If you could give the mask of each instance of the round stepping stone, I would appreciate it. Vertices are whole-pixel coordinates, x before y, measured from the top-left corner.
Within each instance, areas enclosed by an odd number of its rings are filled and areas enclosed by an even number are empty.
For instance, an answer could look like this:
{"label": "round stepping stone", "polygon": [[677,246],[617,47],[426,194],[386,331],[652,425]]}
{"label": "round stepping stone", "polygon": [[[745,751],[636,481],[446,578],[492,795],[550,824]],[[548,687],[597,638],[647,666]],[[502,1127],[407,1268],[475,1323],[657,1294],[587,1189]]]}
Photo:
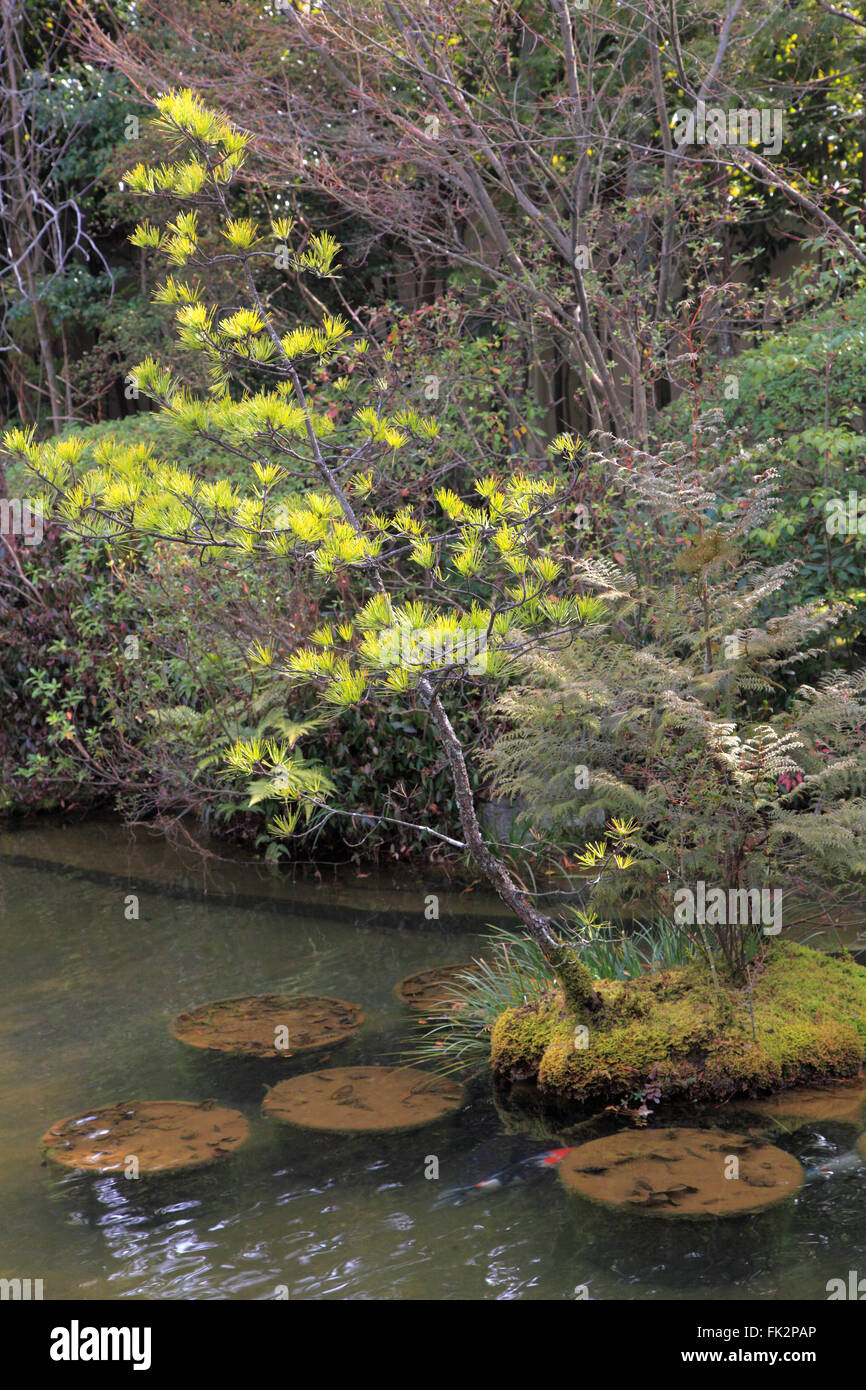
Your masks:
{"label": "round stepping stone", "polygon": [[866,1084],[859,1080],[818,1087],[793,1087],[766,1097],[737,1102],[737,1108],[749,1110],[776,1120],[789,1122],[797,1126],[803,1126],[814,1122],[862,1123],[866,1091]]}
{"label": "round stepping stone", "polygon": [[[249,1124],[241,1113],[208,1100],[200,1103],[173,1101],[147,1101],[114,1105],[57,1121],[39,1141],[46,1156],[70,1168],[97,1173],[122,1172],[131,1176],[196,1168],[227,1156],[248,1138]],[[130,1172],[130,1162],[134,1158],[136,1165]]]}
{"label": "round stepping stone", "polygon": [[171,1024],[171,1032],[179,1041],[192,1047],[231,1055],[264,1058],[288,1058],[298,1053],[336,1045],[351,1037],[364,1021],[363,1009],[359,1005],[328,997],[269,995],[259,995],[210,1002],[178,1015]]}
{"label": "round stepping stone", "polygon": [[428,1124],[457,1109],[462,1101],[462,1088],[458,1083],[415,1068],[405,1067],[358,1066],[328,1069],[304,1074],[279,1083],[270,1089],[263,1104],[265,1114],[278,1121],[307,1128],[341,1132],[404,1130]]}
{"label": "round stepping stone", "polygon": [[[562,1159],[556,1169],[566,1188],[594,1202],[649,1216],[670,1218],[738,1215],[761,1210],[795,1195],[806,1177],[803,1168],[793,1156],[755,1137],[718,1130],[668,1129],[622,1132],[586,1143]],[[738,1160],[738,1169],[731,1162],[732,1157]],[[738,1176],[725,1176],[738,1170]]]}
{"label": "round stepping stone", "polygon": [[461,977],[477,968],[477,961],[464,964],[432,968],[406,977],[397,984],[394,991],[400,1000],[413,1008],[421,1010],[430,1010],[448,1002],[453,999],[453,985],[463,983]]}

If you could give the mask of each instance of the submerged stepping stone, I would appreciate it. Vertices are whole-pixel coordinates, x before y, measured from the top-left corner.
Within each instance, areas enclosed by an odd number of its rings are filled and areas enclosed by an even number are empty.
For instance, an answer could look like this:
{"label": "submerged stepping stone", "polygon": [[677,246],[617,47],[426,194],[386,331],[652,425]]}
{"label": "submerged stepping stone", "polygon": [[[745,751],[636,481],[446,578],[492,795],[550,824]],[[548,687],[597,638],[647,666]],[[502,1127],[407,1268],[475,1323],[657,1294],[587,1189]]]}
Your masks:
{"label": "submerged stepping stone", "polygon": [[[98,1173],[123,1172],[133,1176],[199,1167],[229,1155],[247,1139],[250,1125],[241,1113],[208,1100],[203,1102],[161,1101],[134,1102],[105,1107],[56,1122],[40,1140],[45,1155],[56,1162],[75,1169]],[[136,1168],[129,1173],[130,1159],[136,1160]]]}
{"label": "submerged stepping stone", "polygon": [[279,1083],[270,1089],[263,1104],[264,1113],[277,1121],[307,1128],[341,1132],[404,1130],[428,1124],[459,1108],[462,1098],[462,1087],[452,1080],[409,1067],[359,1066],[327,1069],[301,1075]]}
{"label": "submerged stepping stone", "polygon": [[214,1001],[181,1013],[172,1022],[171,1031],[176,1039],[192,1047],[231,1055],[265,1058],[290,1057],[297,1053],[336,1045],[351,1037],[364,1022],[364,1011],[359,1005],[328,997],[275,995],[244,997]]}
{"label": "submerged stepping stone", "polygon": [[477,968],[477,961],[464,964],[432,968],[406,977],[397,984],[394,991],[400,1000],[413,1008],[421,1010],[430,1010],[453,999],[453,986],[462,982],[460,977]]}
{"label": "submerged stepping stone", "polygon": [[[556,1169],[566,1188],[594,1202],[638,1213],[669,1218],[737,1215],[761,1210],[795,1195],[805,1179],[804,1169],[792,1155],[755,1137],[718,1130],[677,1129],[625,1131],[584,1144],[562,1159]],[[732,1157],[738,1160],[738,1169],[731,1162]],[[725,1175],[738,1170],[737,1177]]]}
{"label": "submerged stepping stone", "polygon": [[832,1122],[862,1124],[866,1098],[866,1084],[861,1080],[852,1080],[819,1087],[793,1087],[766,1097],[736,1102],[738,1109],[746,1109],[774,1119],[804,1125],[814,1122]]}

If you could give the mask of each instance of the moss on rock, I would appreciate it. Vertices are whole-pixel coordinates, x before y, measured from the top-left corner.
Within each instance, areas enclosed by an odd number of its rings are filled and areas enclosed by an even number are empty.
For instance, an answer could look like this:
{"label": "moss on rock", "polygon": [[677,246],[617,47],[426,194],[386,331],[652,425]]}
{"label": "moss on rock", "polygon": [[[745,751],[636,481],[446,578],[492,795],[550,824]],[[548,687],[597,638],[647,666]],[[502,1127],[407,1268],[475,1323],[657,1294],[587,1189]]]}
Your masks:
{"label": "moss on rock", "polygon": [[598,997],[592,976],[587,966],[573,953],[561,947],[552,957],[552,962],[561,986],[565,1002],[570,1010],[575,1011],[596,1007]]}
{"label": "moss on rock", "polygon": [[492,1031],[491,1056],[495,1074],[511,1080],[535,1078],[540,1090],[586,1104],[615,1103],[650,1086],[658,1086],[666,1099],[706,1100],[771,1091],[799,1082],[858,1075],[866,1054],[866,970],[847,958],[830,957],[802,945],[774,943],[755,975],[750,1006],[747,990],[717,989],[707,968],[700,962],[626,982],[596,981],[595,988],[602,1000],[601,1010],[570,1009],[561,990],[548,993],[536,1002],[501,1014]]}

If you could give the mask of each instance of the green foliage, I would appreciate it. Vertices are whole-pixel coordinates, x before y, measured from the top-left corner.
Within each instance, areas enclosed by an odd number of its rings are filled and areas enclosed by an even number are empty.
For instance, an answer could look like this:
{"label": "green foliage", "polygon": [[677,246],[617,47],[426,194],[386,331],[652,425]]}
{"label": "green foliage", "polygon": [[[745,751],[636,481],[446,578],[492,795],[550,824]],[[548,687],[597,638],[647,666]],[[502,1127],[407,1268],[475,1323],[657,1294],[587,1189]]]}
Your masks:
{"label": "green foliage", "polygon": [[490,1064],[490,1032],[504,1009],[518,1008],[539,998],[556,985],[556,976],[536,944],[524,936],[500,929],[486,939],[485,955],[473,962],[472,968],[449,984],[449,999],[432,1010],[418,1025],[422,1032],[402,1054],[407,1061],[424,1065],[443,1074],[482,1069]]}
{"label": "green foliage", "polygon": [[637,978],[646,971],[666,970],[689,963],[696,956],[696,947],[682,928],[666,917],[659,917],[653,921],[636,923],[628,932],[599,921],[594,911],[574,907],[567,909],[567,917],[573,922],[575,938],[572,948],[577,951],[595,979],[627,980]]}
{"label": "green foliage", "polygon": [[[160,438],[149,423],[117,433],[38,440],[33,429],[12,429],[4,439],[7,456],[40,480],[45,509],[76,535],[101,541],[133,569],[177,542],[202,568],[234,566],[231,584],[276,570],[285,583],[309,585],[317,620],[290,639],[266,611],[235,625],[235,647],[224,625],[197,654],[210,679],[205,700],[184,692],[170,661],[140,676],[149,738],[135,739],[138,752],[181,748],[184,767],[198,749],[200,772],[247,784],[246,810],[263,811],[270,831],[291,841],[319,833],[338,812],[356,818],[356,785],[344,805],[345,772],[318,750],[339,713],[352,720],[429,711],[457,789],[464,834],[482,868],[492,852],[474,839],[461,743],[439,699],[447,690],[462,707],[468,682],[521,677],[525,684],[505,690],[496,711],[509,725],[486,762],[504,796],[523,798],[540,848],[547,840],[593,877],[590,900],[602,910],[642,901],[667,912],[674,886],[701,876],[730,886],[763,886],[777,873],[790,885],[807,860],[812,874],[862,873],[858,755],[848,747],[859,690],[832,683],[784,709],[791,671],[825,657],[846,605],[817,599],[767,615],[798,569],[794,561],[761,566],[754,539],[765,541],[776,515],[775,470],[766,468],[768,445],[758,445],[739,465],[759,475],[737,493],[729,485],[725,436],[708,428],[653,452],[607,435],[591,446],[563,432],[552,447],[557,467],[476,476],[470,491],[442,483],[395,503],[389,492],[391,461],[402,449],[436,445],[439,423],[391,396],[388,377],[373,375],[368,342],[321,304],[310,321],[285,325],[260,295],[254,271],[271,260],[275,238],[294,268],[326,282],[337,273],[339,247],[325,232],[294,246],[290,220],[239,216],[226,195],[247,155],[247,137],[186,90],[159,98],[157,129],[170,140],[169,162],[141,162],[125,178],[160,209],[168,197],[182,204],[171,216],[141,223],[131,240],[174,266],[155,298],[175,313],[177,344],[205,370],[194,390],[176,364],[147,356],[132,372],[135,387],[158,404]],[[578,473],[603,487],[647,538],[632,574],[623,555],[572,554],[563,542],[562,521]],[[582,960],[547,951],[574,998],[592,1001],[591,978]],[[747,968],[753,945],[746,931],[724,928],[713,935],[734,970]],[[822,716],[834,739],[826,767],[809,765]],[[232,293],[220,299],[199,279],[219,261]],[[587,765],[589,789],[566,786],[576,764]],[[232,459],[231,470],[210,466],[211,449]],[[808,707],[813,721],[810,743],[799,723]],[[275,601],[279,578],[260,588]],[[589,840],[592,817],[605,833]],[[422,818],[412,828],[437,834]]]}
{"label": "green foliage", "polygon": [[[557,974],[534,941],[499,927],[486,938],[481,958],[449,987],[449,999],[433,1009],[418,1024],[420,1034],[402,1055],[408,1060],[445,1074],[486,1068],[490,1063],[491,1029],[503,1013],[537,1003],[557,987]],[[624,980],[685,964],[694,957],[694,948],[680,930],[666,919],[641,924],[628,934],[600,924],[593,914],[574,909],[568,913],[574,925],[563,932],[563,947],[580,959],[594,980]]]}
{"label": "green foliage", "polygon": [[[351,391],[340,376],[326,410],[320,391],[314,408],[300,376],[347,353],[363,359],[368,343],[351,334],[344,320],[325,311],[317,327],[300,325],[280,334],[256,290],[249,263],[270,254],[271,239],[288,239],[290,224],[277,218],[266,238],[252,219],[231,216],[224,191],[244,160],[246,138],[186,90],[159,98],[157,128],[172,139],[173,162],[139,165],[125,175],[134,190],[192,200],[205,195],[220,206],[224,254],[251,301],[227,313],[204,300],[200,282],[169,275],[155,297],[176,311],[178,342],[208,364],[209,389],[194,395],[169,368],[148,357],[131,374],[137,389],[160,404],[163,419],[184,435],[216,445],[247,468],[246,478],[209,477],[159,451],[150,441],[74,436],[37,443],[33,430],[11,430],[4,441],[9,456],[39,477],[43,504],[76,533],[125,545],[171,539],[199,553],[201,563],[227,556],[269,556],[312,573],[339,593],[340,609],[280,665],[262,636],[250,646],[250,665],[281,687],[313,686],[327,709],[350,710],[374,695],[389,699],[446,682],[504,674],[538,634],[591,628],[604,618],[610,574],[604,566],[585,566],[583,592],[575,593],[563,562],[544,545],[544,525],[561,485],[554,478],[521,473],[477,478],[471,502],[445,487],[436,490],[437,516],[427,507],[376,508],[376,473],[387,473],[387,459],[411,438],[433,441],[439,426],[412,408],[386,409],[383,381],[358,378]],[[229,764],[254,779],[253,804],[280,798],[287,807],[272,823],[277,833],[294,834],[299,820],[288,806],[324,812],[333,780],[279,743],[241,735],[230,745]],[[156,248],[174,266],[207,267],[213,258],[201,244],[198,211],[189,206],[161,228],[144,221],[133,235],[135,245]],[[325,279],[335,272],[336,243],[323,233],[294,255],[297,265]],[[425,599],[396,600],[414,569],[423,577]],[[299,459],[323,488],[299,490],[293,479]],[[246,383],[248,367],[266,382],[258,391]],[[355,605],[345,609],[346,583],[359,591]],[[392,576],[391,594],[383,585],[382,573]]]}
{"label": "green foliage", "polygon": [[[713,474],[693,475],[674,459],[633,458],[630,468],[611,462],[613,476],[635,493],[658,527],[674,513],[696,529],[680,539],[680,562],[665,587],[652,591],[622,572],[610,630],[581,632],[565,650],[536,651],[527,657],[525,681],[501,693],[496,708],[507,727],[481,761],[493,775],[496,794],[518,802],[533,843],[586,877],[592,905],[607,915],[645,904],[670,913],[674,889],[700,880],[728,888],[772,886],[790,890],[802,880],[838,887],[866,870],[862,792],[866,763],[860,745],[862,683],[835,672],[814,688],[802,686],[792,709],[770,714],[772,696],[815,650],[803,644],[834,626],[844,609],[815,602],[751,627],[760,605],[781,588],[795,566],[760,567],[749,555],[753,532],[772,516],[772,479],[762,478],[745,497],[729,503],[712,489]],[[726,925],[708,931],[734,968],[742,969],[755,948],[755,932]]]}
{"label": "green foliage", "polygon": [[547,467],[546,413],[526,386],[533,364],[519,325],[510,313],[506,294],[451,285],[440,297],[409,312],[398,304],[387,304],[370,318],[370,330],[383,344],[388,373],[398,395],[435,418],[439,430],[434,440],[414,458],[403,451],[393,459],[394,486],[413,484],[425,477],[448,477],[449,485],[465,492],[480,467],[500,472],[513,465],[529,472]]}
{"label": "green foliage", "polygon": [[[182,453],[196,471],[211,478],[222,477],[233,479],[233,460],[206,439],[199,437],[190,438],[172,417],[156,412],[144,410],[124,417],[74,429],[75,437],[82,439],[90,450],[110,439],[120,448],[138,449],[143,446],[155,454],[163,456]],[[59,437],[66,438],[68,433]]]}
{"label": "green foliage", "polygon": [[0,696],[6,716],[0,738],[0,770],[3,776],[0,809],[13,811],[94,804],[106,793],[103,778],[94,775],[91,760],[95,743],[115,750],[123,735],[113,716],[129,687],[130,665],[123,657],[124,641],[136,619],[136,604],[103,547],[65,541],[50,531],[39,546],[20,549],[20,571],[8,574],[0,594],[0,621],[5,637],[0,655]]}
{"label": "green foliage", "polygon": [[[764,464],[775,468],[782,482],[780,504],[766,525],[753,531],[756,553],[771,561],[780,553],[795,553],[801,561],[787,588],[794,601],[808,602],[818,597],[848,602],[852,608],[839,630],[848,643],[860,643],[866,594],[866,525],[840,537],[828,534],[827,522],[832,500],[866,495],[866,445],[864,441],[864,409],[866,405],[866,290],[840,294],[837,277],[815,277],[812,270],[800,295],[796,279],[782,300],[799,317],[790,326],[766,336],[762,343],[717,366],[703,386],[705,398],[697,424],[708,463],[728,466],[733,486],[741,486],[751,470],[750,456],[742,454],[740,440],[761,448]],[[688,408],[682,400],[661,418],[661,430],[686,433]]]}

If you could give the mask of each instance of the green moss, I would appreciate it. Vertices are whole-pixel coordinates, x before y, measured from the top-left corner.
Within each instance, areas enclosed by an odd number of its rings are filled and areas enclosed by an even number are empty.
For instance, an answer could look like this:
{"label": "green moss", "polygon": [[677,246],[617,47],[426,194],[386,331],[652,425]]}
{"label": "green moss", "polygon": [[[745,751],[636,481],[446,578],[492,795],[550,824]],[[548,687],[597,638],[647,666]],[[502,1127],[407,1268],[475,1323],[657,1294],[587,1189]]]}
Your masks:
{"label": "green moss", "polygon": [[576,955],[562,947],[551,961],[561,985],[566,1005],[573,1012],[580,1012],[592,1006],[596,993],[593,978],[588,968]]}
{"label": "green moss", "polygon": [[499,1016],[492,1030],[491,1045],[495,1068],[513,1080],[518,1080],[536,1077],[540,1063],[548,1047],[560,1034],[571,1039],[575,1030],[561,995],[557,992],[544,994],[538,1001],[506,1012]]}
{"label": "green moss", "polygon": [[836,959],[802,946],[774,943],[755,977],[750,1008],[747,990],[718,989],[701,962],[627,982],[595,982],[603,1007],[595,1012],[570,1007],[561,991],[545,995],[538,1001],[501,1015],[492,1032],[492,1061],[496,1074],[511,1079],[536,1078],[540,1090],[589,1104],[618,1102],[655,1084],[666,1099],[719,1099],[736,1094],[771,1091],[793,1083],[858,1074],[866,1055],[866,971],[848,958]]}

